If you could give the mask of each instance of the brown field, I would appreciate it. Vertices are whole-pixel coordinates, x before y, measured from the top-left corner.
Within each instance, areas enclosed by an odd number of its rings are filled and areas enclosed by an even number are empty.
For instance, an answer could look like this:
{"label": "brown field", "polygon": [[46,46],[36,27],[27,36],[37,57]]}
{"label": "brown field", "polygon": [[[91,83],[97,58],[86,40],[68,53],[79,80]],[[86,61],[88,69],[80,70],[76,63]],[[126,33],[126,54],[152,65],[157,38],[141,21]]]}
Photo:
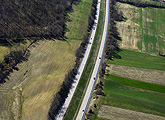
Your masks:
{"label": "brown field", "polygon": [[[33,120],[44,120],[46,119],[50,104],[54,94],[58,91],[64,79],[65,75],[66,73],[67,75],[68,70],[71,69],[74,64],[75,57],[74,54],[75,50],[76,50],[80,43],[80,41],[71,40],[69,43],[62,41],[43,41],[39,42],[39,44],[34,47],[31,48],[31,54],[28,61],[20,64],[18,65],[19,71],[13,71],[15,72],[10,75],[10,80],[0,87],[0,91],[2,94],[0,95],[2,107],[1,112],[2,113],[0,116],[6,116],[5,113],[9,113],[9,111],[8,110],[11,110],[11,116],[15,117],[16,120],[18,120],[22,115],[22,119],[24,120],[28,119]],[[10,108],[6,111],[7,106],[8,108]]]}
{"label": "brown field", "polygon": [[99,108],[98,115],[96,115],[100,118],[103,118],[111,120],[165,120],[165,117],[163,117],[155,115],[145,113],[133,111],[132,110],[124,109],[116,107],[101,105],[100,110]]}
{"label": "brown field", "polygon": [[132,67],[124,66],[119,65],[109,64],[109,67],[107,67],[107,74],[110,74],[118,76],[127,78],[141,81],[151,83],[163,85],[165,85],[165,79],[164,81],[165,75],[165,71],[156,70],[146,69]]}
{"label": "brown field", "polygon": [[131,49],[131,50],[135,49],[139,49],[137,47],[137,43],[140,39],[138,32],[138,29],[137,29],[139,25],[131,20],[134,17],[139,17],[139,16],[138,12],[135,11],[139,9],[138,8],[131,5],[119,3],[117,3],[118,9],[123,12],[123,16],[127,18],[127,20],[126,21],[118,22],[117,21],[117,25],[118,31],[122,39],[122,40],[119,45],[120,45],[120,48]]}

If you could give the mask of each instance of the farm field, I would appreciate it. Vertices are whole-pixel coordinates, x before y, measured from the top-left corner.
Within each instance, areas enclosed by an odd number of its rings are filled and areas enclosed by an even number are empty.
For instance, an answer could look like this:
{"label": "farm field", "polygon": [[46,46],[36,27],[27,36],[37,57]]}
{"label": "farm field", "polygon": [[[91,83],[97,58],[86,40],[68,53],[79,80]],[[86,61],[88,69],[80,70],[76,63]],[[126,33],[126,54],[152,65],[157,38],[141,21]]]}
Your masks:
{"label": "farm field", "polygon": [[118,76],[127,78],[136,80],[144,82],[152,83],[154,84],[165,85],[165,80],[164,82],[165,75],[165,71],[164,71],[149,69],[138,68],[125,66],[112,64],[108,64],[108,66],[106,68],[106,74],[110,74]]}
{"label": "farm field", "polygon": [[120,46],[121,48],[130,49],[135,49],[142,52],[145,52],[157,54],[160,50],[163,53],[165,53],[165,47],[164,49],[165,43],[164,41],[165,37],[165,31],[164,33],[165,25],[165,18],[164,20],[165,14],[165,9],[155,8],[141,8],[126,4],[120,3],[118,3],[117,6],[118,6],[118,10],[123,12],[124,17],[128,18],[126,22],[118,22],[117,25],[118,29],[119,27],[119,32],[122,39]]}
{"label": "farm field", "polygon": [[[109,75],[105,78],[104,89],[105,96],[101,96],[100,100],[100,104],[103,105],[113,106],[131,110],[136,111],[163,116],[165,117],[165,111],[163,108],[165,107],[164,105],[165,97],[164,86],[162,86],[162,92],[159,92],[157,91],[159,87],[157,85],[151,84],[146,83],[132,80],[131,81],[127,79],[115,76]],[[97,119],[95,120],[99,120],[101,119]],[[157,90],[154,89],[157,88]]]}
{"label": "farm field", "polygon": [[117,54],[121,56],[121,59],[116,59],[116,58],[112,60],[109,60],[108,63],[111,64],[121,65],[133,67],[139,68],[150,69],[160,70],[165,71],[165,58],[160,56],[155,56],[144,53],[133,51],[125,49],[123,49]]}
{"label": "farm field", "polygon": [[144,120],[164,120],[165,118],[160,116],[150,114],[139,112],[134,111],[126,109],[123,109],[118,107],[114,107],[110,106],[102,105],[99,111],[98,117],[100,118],[104,118],[102,119],[106,118],[110,120],[120,120],[118,119],[127,120],[138,120],[138,119],[142,120],[146,119]]}
{"label": "farm field", "polygon": [[[73,6],[73,11],[69,13],[70,21],[67,22],[67,30],[66,35],[67,39],[66,41],[54,40],[55,41],[50,40],[46,40],[40,41],[30,48],[31,53],[29,58],[27,62],[22,63],[18,65],[19,71],[14,71],[10,76],[8,80],[4,85],[0,86],[0,100],[0,104],[2,109],[0,109],[0,118],[8,119],[12,117],[17,120],[21,118],[21,119],[26,120],[28,119],[33,120],[40,119],[38,120],[43,120],[47,119],[48,111],[53,97],[60,88],[65,76],[69,70],[73,67],[75,59],[75,51],[79,46],[83,37],[86,32],[88,24],[88,16],[90,13],[91,5],[92,1],[88,0],[83,0],[74,5]],[[11,110],[13,114],[8,115],[9,111],[7,110]],[[5,51],[3,53],[1,52],[0,54],[2,57]]]}

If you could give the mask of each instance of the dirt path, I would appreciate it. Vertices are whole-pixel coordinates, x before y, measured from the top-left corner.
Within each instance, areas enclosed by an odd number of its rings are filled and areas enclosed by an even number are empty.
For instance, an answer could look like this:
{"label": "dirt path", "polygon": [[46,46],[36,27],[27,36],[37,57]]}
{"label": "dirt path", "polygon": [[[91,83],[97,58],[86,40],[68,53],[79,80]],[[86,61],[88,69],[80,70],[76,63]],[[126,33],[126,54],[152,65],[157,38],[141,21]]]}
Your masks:
{"label": "dirt path", "polygon": [[102,105],[99,110],[98,115],[98,117],[107,119],[112,120],[165,120],[165,117],[155,115],[151,114],[144,113],[140,112],[132,111],[133,110],[124,109],[116,107]]}

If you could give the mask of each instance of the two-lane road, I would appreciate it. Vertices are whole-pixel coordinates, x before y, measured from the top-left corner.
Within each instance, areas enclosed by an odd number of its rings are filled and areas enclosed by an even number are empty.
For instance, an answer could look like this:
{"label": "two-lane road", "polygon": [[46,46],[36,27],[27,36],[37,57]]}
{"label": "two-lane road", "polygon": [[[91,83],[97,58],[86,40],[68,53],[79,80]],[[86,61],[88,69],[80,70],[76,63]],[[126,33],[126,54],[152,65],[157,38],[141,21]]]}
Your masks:
{"label": "two-lane road", "polygon": [[99,51],[95,65],[94,70],[93,68],[93,73],[92,73],[90,81],[83,100],[78,113],[76,119],[77,120],[83,120],[88,106],[92,93],[93,90],[96,82],[100,67],[102,59],[102,57],[103,55],[106,42],[107,35],[108,31],[109,19],[109,7],[110,1],[108,0],[106,0],[106,9],[105,20],[103,34],[101,43]]}
{"label": "two-lane road", "polygon": [[86,48],[86,50],[84,54],[84,58],[83,56],[80,66],[79,64],[79,68],[77,72],[78,73],[75,78],[72,84],[72,86],[69,92],[68,96],[65,101],[65,102],[62,107],[60,111],[55,119],[58,120],[62,120],[64,116],[71,101],[73,96],[78,84],[84,69],[90,53],[92,47],[96,32],[99,18],[100,8],[100,4],[101,0],[98,0],[98,1],[97,5],[96,18],[94,22],[93,29],[92,29],[88,44]]}

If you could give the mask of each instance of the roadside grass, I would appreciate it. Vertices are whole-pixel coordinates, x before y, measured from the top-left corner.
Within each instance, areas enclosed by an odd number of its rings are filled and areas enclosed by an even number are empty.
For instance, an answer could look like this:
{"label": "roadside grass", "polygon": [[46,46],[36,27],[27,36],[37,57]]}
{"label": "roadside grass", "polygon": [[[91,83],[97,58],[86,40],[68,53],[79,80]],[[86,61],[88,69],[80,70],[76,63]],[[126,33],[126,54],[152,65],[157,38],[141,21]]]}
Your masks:
{"label": "roadside grass", "polygon": [[[165,116],[165,109],[164,111],[165,103],[165,94],[157,92],[145,90],[146,89],[140,89],[136,87],[133,87],[123,84],[123,82],[119,83],[118,81],[118,78],[116,77],[116,81],[110,79],[105,79],[104,88],[105,96],[102,96],[101,99],[101,104],[107,105],[114,106],[118,107],[132,110],[142,112],[159,115],[164,116]],[[119,78],[119,82],[120,80]]]}
{"label": "roadside grass", "polygon": [[129,50],[123,49],[117,54],[121,56],[121,59],[116,59],[116,58],[112,60],[109,60],[108,63],[111,64],[121,65],[133,67],[140,68],[150,69],[161,70],[165,71],[165,58],[160,56],[153,56],[146,53],[142,53]]}
{"label": "roadside grass", "polygon": [[107,74],[109,75],[105,75],[105,79],[110,80],[117,83],[132,87],[140,88],[143,89],[150,90],[158,92],[165,93],[165,86],[161,85],[153,84],[145,82],[143,82],[135,80],[125,78],[116,76],[115,75]]}
{"label": "roadside grass", "polygon": [[75,118],[81,104],[81,102],[83,98],[85,90],[90,79],[91,74],[95,64],[95,59],[96,59],[99,48],[100,42],[102,37],[102,33],[104,25],[105,24],[102,24],[104,20],[105,6],[104,8],[105,4],[105,0],[103,0],[101,3],[101,7],[100,12],[99,21],[96,33],[95,39],[92,47],[91,52],[87,61],[85,68],[78,85],[71,102],[65,115],[64,120],[71,120]]}
{"label": "roadside grass", "polygon": [[72,7],[74,11],[73,13],[71,12],[72,13],[68,13],[70,21],[67,22],[67,26],[66,35],[67,39],[78,40],[82,40],[83,37],[86,33],[86,29],[88,26],[88,15],[90,15],[90,10],[92,2],[91,0],[81,0],[76,3],[79,5],[74,5],[73,3]]}

